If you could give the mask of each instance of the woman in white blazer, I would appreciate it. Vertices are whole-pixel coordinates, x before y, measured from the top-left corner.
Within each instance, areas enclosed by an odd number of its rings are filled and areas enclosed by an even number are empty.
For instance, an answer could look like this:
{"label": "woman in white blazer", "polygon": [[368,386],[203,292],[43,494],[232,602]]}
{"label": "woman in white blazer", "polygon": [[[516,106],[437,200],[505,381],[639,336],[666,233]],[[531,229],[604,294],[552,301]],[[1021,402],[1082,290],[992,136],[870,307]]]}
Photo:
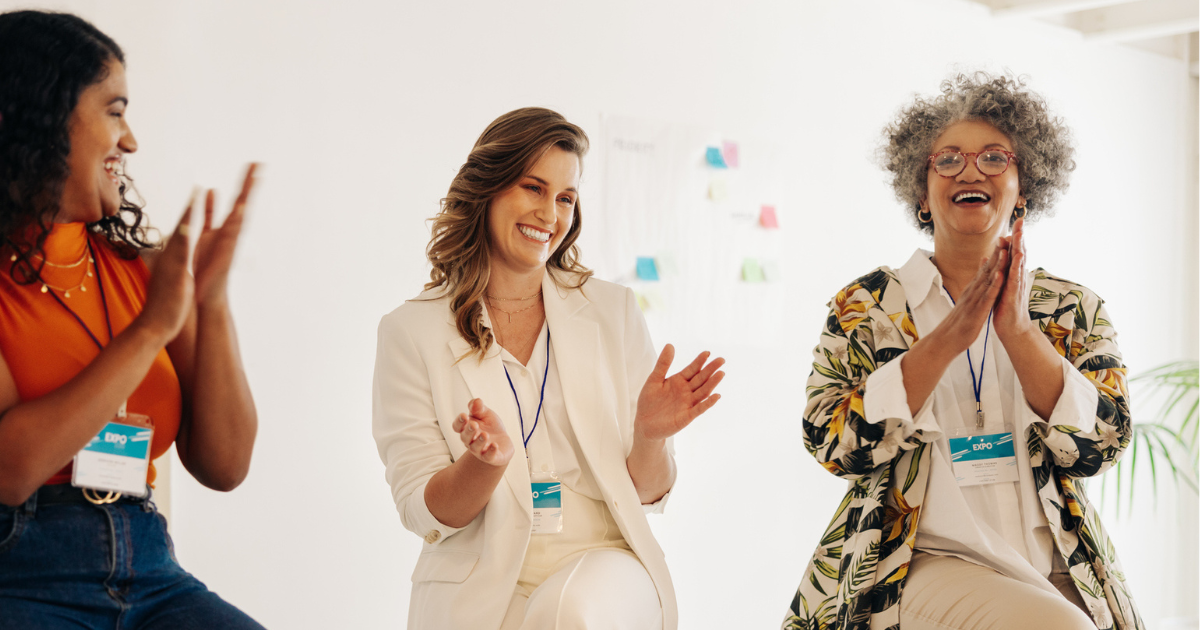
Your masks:
{"label": "woman in white blazer", "polygon": [[703,353],[679,373],[666,377],[674,352],[669,344],[656,361],[645,323],[630,289],[598,280],[579,262],[575,243],[581,228],[578,181],[588,141],[583,131],[553,111],[528,107],[501,116],[481,135],[442,202],[427,253],[433,268],[425,292],[382,318],[373,391],[373,432],[403,525],[426,541],[412,577],[409,629],[676,629],[676,601],[663,554],[649,527],[645,514],[661,511],[676,476],[669,438],[717,402],[722,362]]}

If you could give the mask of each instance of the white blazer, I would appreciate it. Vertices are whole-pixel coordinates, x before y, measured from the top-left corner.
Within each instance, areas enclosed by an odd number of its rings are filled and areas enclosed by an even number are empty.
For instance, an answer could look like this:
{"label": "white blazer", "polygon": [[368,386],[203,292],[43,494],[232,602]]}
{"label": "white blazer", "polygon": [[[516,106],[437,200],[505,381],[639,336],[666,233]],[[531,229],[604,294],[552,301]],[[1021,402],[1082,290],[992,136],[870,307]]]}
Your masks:
{"label": "white blazer", "polygon": [[[463,529],[441,524],[430,512],[423,498],[429,478],[468,452],[451,424],[476,396],[500,416],[513,444],[522,444],[516,404],[505,375],[498,345],[494,345],[481,361],[458,333],[445,291],[434,288],[386,315],[380,323],[373,390],[373,433],[403,525],[426,541],[413,573],[408,629],[413,630],[498,629],[512,596],[531,534],[532,516],[531,484],[524,457],[516,452],[483,512]],[[568,418],[605,501],[627,542],[643,563],[656,586],[663,612],[664,630],[676,630],[678,622],[675,594],[664,556],[647,522],[646,513],[662,511],[667,496],[652,506],[642,506],[627,470],[626,459],[631,449],[637,397],[657,358],[632,290],[592,278],[580,289],[568,289],[548,272],[542,284],[545,313],[552,337]]]}

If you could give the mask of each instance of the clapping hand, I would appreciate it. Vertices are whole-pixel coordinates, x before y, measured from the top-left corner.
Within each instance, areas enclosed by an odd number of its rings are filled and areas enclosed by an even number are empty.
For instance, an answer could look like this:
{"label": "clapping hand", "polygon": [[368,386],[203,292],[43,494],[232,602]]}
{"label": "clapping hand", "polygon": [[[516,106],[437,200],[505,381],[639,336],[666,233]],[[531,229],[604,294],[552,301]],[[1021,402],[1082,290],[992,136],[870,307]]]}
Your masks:
{"label": "clapping hand", "polygon": [[1026,254],[1024,236],[1024,218],[1015,221],[1011,237],[1002,237],[999,247],[1008,250],[1009,258],[1005,281],[996,301],[993,322],[998,336],[1006,346],[1014,339],[1027,332],[1039,332],[1034,326],[1029,316],[1029,289],[1026,268]]}
{"label": "clapping hand", "polygon": [[505,467],[513,456],[514,448],[501,419],[491,410],[484,405],[477,397],[468,403],[468,413],[460,414],[451,427],[459,434],[462,441],[472,455],[484,463],[499,467]]}
{"label": "clapping hand", "polygon": [[208,190],[205,196],[205,213],[202,232],[197,238],[194,259],[195,297],[197,306],[222,304],[226,298],[227,281],[233,257],[243,224],[248,199],[256,181],[254,176],[258,165],[252,162],[248,167],[239,193],[228,216],[218,229],[213,226],[215,199],[213,190]]}
{"label": "clapping hand", "polygon": [[720,395],[711,393],[724,377],[724,372],[716,371],[726,362],[721,357],[705,364],[711,353],[704,351],[681,371],[669,377],[667,373],[674,358],[675,351],[672,345],[667,344],[661,353],[638,398],[634,429],[636,437],[647,440],[663,440],[676,434],[720,400]]}
{"label": "clapping hand", "polygon": [[1005,276],[1008,260],[1008,244],[1002,239],[988,259],[982,261],[975,276],[956,298],[954,306],[950,313],[937,328],[938,332],[945,334],[947,343],[957,352],[965,351],[976,339],[985,325],[1005,284]]}

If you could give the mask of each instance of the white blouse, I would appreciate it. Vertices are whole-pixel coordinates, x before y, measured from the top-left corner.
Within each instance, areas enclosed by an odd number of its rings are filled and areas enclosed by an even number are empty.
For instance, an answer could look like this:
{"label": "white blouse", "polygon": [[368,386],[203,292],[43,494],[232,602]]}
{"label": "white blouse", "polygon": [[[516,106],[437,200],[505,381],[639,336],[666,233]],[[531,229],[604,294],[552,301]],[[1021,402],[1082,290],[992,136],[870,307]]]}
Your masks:
{"label": "white blouse", "polygon": [[[1058,592],[1046,578],[1050,573],[1067,571],[1054,545],[1029,464],[1026,432],[1032,422],[1039,419],[1029,406],[1011,362],[993,327],[988,326],[969,348],[976,378],[982,378],[980,399],[985,416],[984,433],[1012,431],[1019,481],[959,487],[952,467],[948,439],[957,428],[976,428],[976,403],[972,377],[966,351],[954,359],[921,410],[909,416],[900,360],[891,361],[869,375],[864,404],[868,417],[911,417],[914,424],[929,434],[938,434],[932,454],[929,483],[918,523],[916,548],[930,553],[956,556],[1054,593]],[[919,250],[896,273],[908,299],[916,329],[921,337],[931,332],[947,317],[954,306],[928,251]],[[1063,359],[1064,389],[1051,417],[1093,415],[1097,402],[1097,391],[1069,362]]]}
{"label": "white blouse", "polygon": [[[543,323],[537,342],[527,365],[523,365],[514,356],[501,346],[501,358],[517,396],[524,433],[528,440],[526,448],[515,445],[514,457],[527,456],[531,474],[554,472],[562,483],[576,492],[594,500],[602,501],[603,497],[588,465],[580,455],[581,451],[578,440],[567,418],[567,414],[557,366],[551,345],[553,334],[548,337],[548,323]],[[544,400],[542,396],[543,378],[545,382]],[[492,326],[485,314],[485,325]],[[538,414],[539,400],[542,404],[540,416]]]}

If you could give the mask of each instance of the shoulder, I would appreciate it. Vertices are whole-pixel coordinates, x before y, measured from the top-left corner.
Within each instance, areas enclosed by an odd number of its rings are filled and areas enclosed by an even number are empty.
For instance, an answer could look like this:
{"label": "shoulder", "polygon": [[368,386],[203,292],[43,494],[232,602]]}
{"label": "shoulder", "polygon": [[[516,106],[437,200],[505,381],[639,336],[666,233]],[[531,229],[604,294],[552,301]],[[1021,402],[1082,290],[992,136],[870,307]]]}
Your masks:
{"label": "shoulder", "polygon": [[905,302],[904,291],[895,270],[886,266],[881,266],[861,276],[842,288],[830,303],[831,308],[845,308],[852,305],[863,305],[887,307],[897,303],[902,306]]}
{"label": "shoulder", "polygon": [[588,277],[578,289],[590,302],[604,304],[623,303],[631,292],[631,288],[615,283],[606,281],[593,277]]}
{"label": "shoulder", "polygon": [[548,270],[550,280],[560,298],[578,306],[585,302],[603,309],[611,309],[619,305],[624,306],[632,294],[632,290],[623,285],[598,279],[593,275],[588,275],[556,269]]}
{"label": "shoulder", "polygon": [[1030,290],[1030,313],[1048,315],[1056,318],[1065,312],[1081,308],[1088,313],[1093,312],[1104,302],[1094,291],[1083,285],[1054,275],[1039,267],[1034,270]]}
{"label": "shoulder", "polygon": [[381,318],[379,329],[381,334],[386,331],[409,330],[433,331],[439,328],[438,323],[448,323],[453,327],[452,316],[449,305],[450,299],[440,287],[425,291],[406,301]]}

